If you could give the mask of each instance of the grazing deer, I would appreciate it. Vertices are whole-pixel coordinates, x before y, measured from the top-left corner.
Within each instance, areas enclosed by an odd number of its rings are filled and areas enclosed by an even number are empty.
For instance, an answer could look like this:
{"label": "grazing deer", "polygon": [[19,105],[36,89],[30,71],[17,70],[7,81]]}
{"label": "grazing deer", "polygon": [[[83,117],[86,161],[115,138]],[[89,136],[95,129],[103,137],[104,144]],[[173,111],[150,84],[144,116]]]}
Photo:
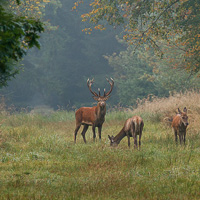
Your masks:
{"label": "grazing deer", "polygon": [[77,110],[75,114],[76,122],[76,126],[74,134],[74,143],[76,143],[76,139],[77,133],[81,125],[85,126],[84,127],[82,133],[81,132],[84,141],[86,144],[85,134],[89,126],[92,126],[93,135],[93,139],[95,142],[96,135],[95,131],[95,127],[98,127],[99,140],[101,140],[101,134],[102,126],[105,120],[106,110],[106,99],[107,101],[110,96],[109,96],[112,91],[114,84],[114,82],[112,78],[111,77],[111,81],[107,79],[107,80],[110,85],[110,89],[106,94],[105,87],[104,90],[104,94],[102,97],[100,94],[100,89],[98,89],[98,95],[96,92],[92,91],[91,87],[92,83],[93,85],[94,79],[90,80],[88,78],[87,83],[87,85],[90,91],[94,96],[93,97],[94,100],[98,101],[97,106],[91,107],[82,107]]}
{"label": "grazing deer", "polygon": [[183,141],[185,145],[186,130],[188,125],[189,125],[188,120],[187,112],[187,108],[186,107],[182,110],[184,111],[182,113],[178,107],[178,113],[173,119],[172,123],[172,127],[174,131],[175,137],[175,141],[177,144],[177,134],[179,137],[180,143],[181,145]]}
{"label": "grazing deer", "polygon": [[128,145],[130,148],[130,137],[133,137],[134,139],[134,148],[137,148],[137,135],[139,135],[139,149],[141,145],[141,138],[144,125],[143,119],[141,117],[137,116],[133,116],[132,118],[127,119],[122,129],[121,130],[115,137],[113,136],[108,135],[108,137],[110,140],[110,145],[113,146],[117,146],[124,137],[127,136],[128,140]]}

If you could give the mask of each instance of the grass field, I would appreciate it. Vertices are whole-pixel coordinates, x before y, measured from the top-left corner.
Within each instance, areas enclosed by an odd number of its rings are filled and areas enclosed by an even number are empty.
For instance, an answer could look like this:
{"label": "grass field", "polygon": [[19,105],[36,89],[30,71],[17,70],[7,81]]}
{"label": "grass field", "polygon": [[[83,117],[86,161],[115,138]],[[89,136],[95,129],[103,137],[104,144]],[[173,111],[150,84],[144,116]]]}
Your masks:
{"label": "grass field", "polygon": [[[200,113],[189,111],[189,124],[185,146],[175,145],[174,138],[171,128],[162,122],[163,114],[160,108],[160,112],[154,113],[144,107],[140,110],[112,111],[107,113],[102,133],[102,141],[92,142],[92,131],[90,127],[86,134],[87,144],[84,144],[80,132],[78,133],[76,146],[73,142],[73,134],[75,125],[74,112],[61,111],[53,112],[47,115],[22,113],[9,114],[6,112],[1,112],[0,117],[1,125],[0,142],[0,199],[98,199],[185,199],[200,199],[200,131],[198,128],[197,118]],[[127,143],[127,138],[123,139],[117,148],[110,148],[107,134],[116,135],[122,127],[125,119],[135,114],[139,112],[144,119],[145,125],[142,138],[142,147],[140,151],[133,149],[133,140],[131,137],[131,148],[129,149]],[[150,108],[150,104],[146,107]]]}

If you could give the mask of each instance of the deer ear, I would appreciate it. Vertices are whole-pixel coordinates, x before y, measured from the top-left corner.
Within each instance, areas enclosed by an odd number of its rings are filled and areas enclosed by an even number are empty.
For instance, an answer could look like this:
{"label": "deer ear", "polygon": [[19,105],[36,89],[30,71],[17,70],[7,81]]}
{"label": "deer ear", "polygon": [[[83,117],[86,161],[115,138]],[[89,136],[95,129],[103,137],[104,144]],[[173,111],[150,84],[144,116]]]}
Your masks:
{"label": "deer ear", "polygon": [[187,113],[187,109],[188,108],[184,107],[183,112]]}
{"label": "deer ear", "polygon": [[109,136],[108,134],[108,138],[111,140],[110,134]]}
{"label": "deer ear", "polygon": [[182,113],[178,107],[178,111],[180,115]]}

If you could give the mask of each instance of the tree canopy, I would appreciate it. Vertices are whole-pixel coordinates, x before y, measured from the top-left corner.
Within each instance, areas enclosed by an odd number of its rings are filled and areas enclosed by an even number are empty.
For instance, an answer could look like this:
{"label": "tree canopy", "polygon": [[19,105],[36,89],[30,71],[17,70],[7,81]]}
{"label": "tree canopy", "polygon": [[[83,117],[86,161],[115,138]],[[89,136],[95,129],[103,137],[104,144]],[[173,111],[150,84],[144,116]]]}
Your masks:
{"label": "tree canopy", "polygon": [[[116,7],[119,11],[118,19],[115,12],[108,22],[115,27],[120,26],[114,29],[106,23],[104,17],[97,19],[97,23],[90,27],[91,23],[87,23],[93,18],[87,18],[87,15],[82,14],[82,20],[89,19],[84,23],[81,22],[81,14],[93,12],[85,2],[78,10],[72,11],[78,5],[72,0],[41,0],[39,1],[35,0],[21,1],[21,5],[17,5],[15,0],[3,1],[8,3],[3,7],[5,12],[12,15],[14,20],[21,17],[25,20],[31,20],[34,15],[34,21],[42,21],[46,31],[42,34],[40,39],[36,38],[41,44],[41,49],[35,47],[30,49],[28,46],[21,49],[26,53],[15,60],[10,58],[6,64],[10,64],[13,73],[20,68],[20,72],[15,78],[8,82],[8,86],[0,89],[0,95],[5,95],[8,104],[13,104],[17,107],[26,107],[31,108],[37,105],[47,105],[56,108],[73,108],[83,106],[91,106],[93,100],[86,84],[88,78],[95,78],[94,90],[96,91],[98,87],[102,89],[110,86],[106,81],[106,77],[112,77],[116,83],[110,99],[108,103],[109,106],[119,105],[128,106],[135,106],[139,99],[149,98],[153,95],[158,96],[167,96],[175,92],[183,92],[187,90],[199,90],[200,87],[198,67],[194,69],[196,61],[192,57],[186,56],[187,45],[182,44],[187,32],[178,32],[181,28],[186,27],[177,21],[173,22],[177,11],[174,6],[178,9],[184,3],[193,3],[189,1],[180,1],[172,5],[169,14],[174,12],[172,20],[165,15],[158,17],[161,11],[155,9],[162,6],[164,1],[105,1],[106,0],[99,1],[98,7],[106,3],[117,2]],[[199,38],[195,31],[199,25],[199,19],[196,18],[192,25],[195,29],[188,29],[188,33],[196,35],[195,40],[198,43]],[[139,13],[131,13],[131,8],[138,3]],[[25,36],[23,34],[19,41],[19,47],[23,47]],[[194,16],[192,16],[188,13],[184,20],[190,18],[194,20]],[[107,31],[94,31],[90,34],[93,28],[102,30],[107,28]],[[113,5],[107,10],[107,17],[111,13]],[[153,2],[155,11],[153,15],[150,9]],[[165,16],[168,24],[162,26]],[[13,48],[8,45],[5,46],[12,52]],[[155,54],[155,50],[160,55],[162,55],[162,59]],[[191,49],[194,45],[188,39]],[[25,34],[30,32],[22,28]],[[94,15],[91,17],[95,17],[95,9],[93,9]],[[128,18],[128,8],[130,12],[130,16]],[[83,33],[84,28],[88,34]],[[189,74],[185,69],[186,67],[190,72]],[[36,34],[40,36],[39,30]],[[193,9],[198,9],[198,5]],[[154,20],[154,25],[150,26]],[[150,16],[145,18],[146,14]]]}
{"label": "tree canopy", "polygon": [[[42,22],[39,19],[18,15],[7,8],[7,4],[5,5],[0,4],[0,61],[0,87],[6,85],[8,80],[16,74],[20,70],[16,62],[22,59],[25,54],[26,56],[27,50],[35,46],[40,49],[40,44],[38,40],[40,37],[40,33],[44,31],[44,27]],[[21,2],[18,0],[17,3]]]}
{"label": "tree canopy", "polygon": [[[105,78],[112,76],[113,69],[109,66],[108,61],[104,59],[103,55],[109,55],[113,53],[113,50],[118,53],[124,48],[115,38],[117,32],[112,30],[111,28],[102,33],[98,32],[92,35],[87,35],[82,32],[84,25],[81,21],[80,14],[70,10],[75,2],[72,0],[67,1],[63,0],[55,0],[45,4],[45,9],[41,6],[33,4],[26,5],[20,4],[21,8],[15,8],[17,13],[21,10],[26,11],[27,16],[35,13],[38,17],[38,10],[32,8],[32,5],[39,6],[43,22],[45,22],[45,31],[39,40],[41,44],[41,49],[34,48],[30,49],[28,53],[23,59],[22,64],[23,64],[22,69],[15,79],[8,82],[8,87],[1,89],[1,94],[7,96],[10,101],[15,102],[15,105],[21,107],[31,106],[39,104],[45,104],[58,109],[58,105],[64,107],[80,106],[80,104],[86,105],[90,105],[93,100],[86,84],[88,78],[94,78],[95,82],[94,87],[106,88],[109,87]],[[111,98],[109,102],[118,100],[115,98]],[[84,11],[86,11],[88,7],[84,6]],[[35,2],[35,0],[29,0],[28,2]],[[46,2],[45,0],[41,0],[40,2]],[[114,88],[113,96],[116,90]]]}
{"label": "tree canopy", "polygon": [[[134,45],[136,50],[140,44],[144,44],[154,48],[155,51],[161,56],[165,53],[161,47],[164,40],[165,45],[171,46],[182,51],[183,52],[182,67],[185,69],[196,72],[200,71],[200,36],[199,32],[200,24],[200,0],[164,0],[160,1],[156,0],[94,0],[89,4],[92,9],[88,12],[82,15],[82,21],[88,21],[95,25],[84,29],[88,34],[94,29],[105,29],[105,20],[109,24],[115,27],[123,24],[124,34],[123,38],[130,44]],[[82,2],[82,0],[75,3],[73,8],[75,9]]]}

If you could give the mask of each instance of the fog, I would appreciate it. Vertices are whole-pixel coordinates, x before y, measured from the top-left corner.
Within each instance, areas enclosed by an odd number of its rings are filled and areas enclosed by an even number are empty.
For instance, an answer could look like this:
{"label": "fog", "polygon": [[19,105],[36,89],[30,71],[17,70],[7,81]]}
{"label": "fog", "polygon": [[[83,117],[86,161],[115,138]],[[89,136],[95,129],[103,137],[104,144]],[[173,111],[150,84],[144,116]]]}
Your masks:
{"label": "fog", "polygon": [[[91,35],[85,34],[82,30],[86,24],[82,23],[80,15],[88,9],[86,5],[81,7],[80,11],[71,11],[74,1],[67,1],[61,0],[62,6],[55,11],[53,5],[48,6],[45,11],[45,16],[44,21],[49,21],[55,30],[46,30],[41,36],[40,42],[41,44],[41,49],[39,50],[35,48],[28,51],[28,52],[21,63],[22,67],[19,74],[15,78],[8,82],[8,87],[2,88],[0,94],[6,97],[8,104],[13,104],[17,107],[34,107],[40,105],[46,105],[57,109],[58,107],[69,108],[74,106],[91,105],[94,101],[91,94],[88,89],[86,82],[88,78],[94,78],[95,82],[93,85],[93,89],[101,88],[102,92],[105,86],[109,90],[109,85],[106,80],[106,77],[113,76],[113,70],[106,59],[102,56],[106,55],[110,55],[114,52],[118,53],[124,49],[124,45],[121,45],[116,39],[116,35],[120,33],[120,29],[116,30],[110,27],[105,31],[93,31]],[[117,103],[115,87],[112,97],[109,101]]]}
{"label": "fog", "polygon": [[97,30],[93,30],[90,34],[86,34],[82,31],[87,27],[92,27],[91,24],[81,21],[81,15],[87,12],[90,8],[87,2],[83,3],[76,11],[71,11],[74,4],[74,0],[60,0],[61,5],[56,1],[48,4],[43,12],[44,16],[43,22],[48,23],[45,32],[41,34],[40,43],[42,44],[40,49],[35,48],[28,50],[27,54],[19,65],[21,67],[20,73],[8,82],[8,86],[0,89],[0,95],[4,97],[8,106],[13,105],[17,108],[27,108],[32,109],[39,106],[48,107],[54,109],[75,109],[82,106],[90,106],[96,104],[87,86],[87,79],[95,79],[92,89],[97,92],[99,87],[102,93],[104,88],[108,91],[110,87],[106,79],[112,77],[115,83],[114,88],[107,103],[108,107],[134,107],[144,99],[148,100],[155,96],[160,97],[166,97],[176,92],[184,92],[188,90],[200,90],[200,84],[198,74],[192,73],[191,75],[183,68],[184,58],[184,52],[177,48],[166,46],[164,42],[159,40],[160,47],[165,54],[162,56],[169,59],[162,59],[155,55],[155,49],[149,47],[147,51],[144,44],[136,49],[137,46],[129,45],[122,39],[124,32],[121,26],[115,28],[108,25],[103,21],[107,29],[103,31]]}

